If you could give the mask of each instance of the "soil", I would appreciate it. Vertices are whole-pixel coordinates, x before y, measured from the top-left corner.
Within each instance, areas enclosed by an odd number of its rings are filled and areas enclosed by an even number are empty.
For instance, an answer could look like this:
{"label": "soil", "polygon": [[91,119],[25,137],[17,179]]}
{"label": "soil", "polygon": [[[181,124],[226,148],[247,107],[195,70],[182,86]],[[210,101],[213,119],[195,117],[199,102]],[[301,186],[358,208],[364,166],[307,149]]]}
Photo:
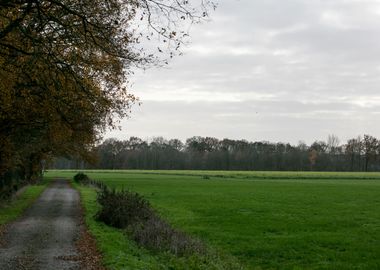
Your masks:
{"label": "soil", "polygon": [[65,269],[103,269],[100,265],[100,256],[96,249],[95,241],[91,237],[84,226],[80,202],[80,198],[78,192],[70,186],[67,180],[62,179],[58,179],[50,185],[24,214],[22,217],[7,226],[0,240],[0,269],[18,270],[19,269],[44,269],[48,270]]}

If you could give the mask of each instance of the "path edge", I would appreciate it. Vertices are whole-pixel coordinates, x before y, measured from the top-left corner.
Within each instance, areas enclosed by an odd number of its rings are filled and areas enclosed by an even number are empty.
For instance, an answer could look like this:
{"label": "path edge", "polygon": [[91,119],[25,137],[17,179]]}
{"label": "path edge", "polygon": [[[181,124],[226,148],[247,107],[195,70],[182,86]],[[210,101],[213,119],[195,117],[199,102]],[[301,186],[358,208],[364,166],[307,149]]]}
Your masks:
{"label": "path edge", "polygon": [[98,248],[96,239],[90,231],[87,224],[85,220],[86,211],[83,204],[81,192],[73,184],[72,179],[66,178],[71,188],[72,188],[78,192],[80,200],[79,201],[80,218],[79,223],[80,228],[78,237],[76,241],[75,240],[75,245],[77,249],[79,254],[79,258],[81,269],[92,270],[107,270],[103,264],[103,257],[101,253]]}

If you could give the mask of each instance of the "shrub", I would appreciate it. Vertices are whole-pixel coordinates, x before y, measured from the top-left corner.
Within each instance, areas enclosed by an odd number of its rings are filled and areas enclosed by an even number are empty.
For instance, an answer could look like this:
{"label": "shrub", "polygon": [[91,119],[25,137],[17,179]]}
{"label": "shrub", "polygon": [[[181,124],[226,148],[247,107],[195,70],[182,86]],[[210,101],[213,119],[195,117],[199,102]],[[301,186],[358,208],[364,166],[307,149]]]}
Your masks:
{"label": "shrub", "polygon": [[97,200],[101,207],[95,217],[97,221],[101,221],[108,225],[118,228],[126,229],[132,239],[145,248],[158,251],[168,251],[178,256],[188,254],[199,253],[203,252],[204,248],[200,241],[195,240],[184,233],[174,229],[155,212],[148,201],[140,195],[126,190],[117,191],[104,186],[98,193]]}
{"label": "shrub", "polygon": [[133,240],[137,242],[139,245],[152,250],[163,251],[168,251],[178,256],[189,255],[196,253],[203,253],[204,247],[200,241],[193,239],[184,233],[174,229],[166,222],[156,215],[152,215],[146,222],[138,224],[134,226],[130,226],[129,231]]}
{"label": "shrub", "polygon": [[118,228],[125,228],[129,225],[138,222],[146,221],[154,213],[148,201],[138,194],[126,190],[118,191],[114,189],[110,189],[105,186],[98,192],[97,201],[102,207],[96,215],[96,220],[102,221],[108,225]]}
{"label": "shrub", "polygon": [[90,178],[85,174],[80,172],[81,173],[77,173],[74,177],[75,178],[73,178],[76,183],[84,184],[88,184],[90,182]]}
{"label": "shrub", "polygon": [[15,170],[10,170],[0,175],[0,201],[10,199],[12,196],[18,189],[27,184],[27,181],[26,181],[21,178],[21,171],[17,169],[13,169]]}

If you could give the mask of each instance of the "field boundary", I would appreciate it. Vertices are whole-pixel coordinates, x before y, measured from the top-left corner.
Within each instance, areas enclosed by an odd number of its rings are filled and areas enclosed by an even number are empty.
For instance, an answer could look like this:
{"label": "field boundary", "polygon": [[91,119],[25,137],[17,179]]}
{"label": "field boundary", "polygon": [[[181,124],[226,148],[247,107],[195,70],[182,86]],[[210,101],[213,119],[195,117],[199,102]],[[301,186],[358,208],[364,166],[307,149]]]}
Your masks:
{"label": "field boundary", "polygon": [[304,171],[300,172],[290,171],[224,171],[228,174],[220,174],[220,171],[204,171],[200,170],[195,173],[188,173],[186,169],[182,172],[179,170],[167,171],[169,170],[159,170],[155,171],[147,170],[101,170],[103,169],[95,170],[73,170],[48,170],[54,172],[70,172],[74,173],[78,172],[93,173],[109,173],[130,174],[153,175],[181,176],[200,177],[212,177],[222,179],[263,180],[296,180],[300,179],[305,180],[328,180],[332,179],[337,180],[380,180],[380,172],[326,172]]}

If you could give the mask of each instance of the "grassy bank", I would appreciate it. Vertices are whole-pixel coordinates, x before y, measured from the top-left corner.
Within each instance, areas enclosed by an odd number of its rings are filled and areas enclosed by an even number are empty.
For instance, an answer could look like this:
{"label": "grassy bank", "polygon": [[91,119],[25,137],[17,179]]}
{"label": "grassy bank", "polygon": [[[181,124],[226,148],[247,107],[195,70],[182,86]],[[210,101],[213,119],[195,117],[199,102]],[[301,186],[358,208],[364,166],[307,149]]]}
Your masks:
{"label": "grassy bank", "polygon": [[[177,227],[200,238],[205,242],[238,258],[247,268],[254,269],[380,269],[380,181],[371,179],[378,178],[379,174],[324,173],[322,178],[316,178],[316,174],[298,173],[284,173],[283,179],[278,172],[267,172],[265,177],[259,178],[256,172],[240,177],[241,172],[208,172],[210,179],[204,178],[205,172],[176,172],[126,171],[94,171],[89,173],[90,177],[104,181],[107,185],[117,188],[128,188],[144,195],[162,215]],[[73,176],[74,172],[51,172],[51,175]],[[113,258],[120,258],[126,255],[115,252]]]}
{"label": "grassy bank", "polygon": [[227,257],[220,257],[220,254],[213,253],[206,256],[197,255],[182,257],[177,257],[169,253],[157,252],[153,252],[137,246],[135,242],[130,240],[124,231],[119,229],[113,228],[95,220],[94,217],[100,206],[96,203],[96,190],[93,188],[76,185],[74,186],[80,191],[82,204],[85,212],[85,221],[91,234],[95,237],[98,247],[102,254],[104,266],[108,269],[137,269],[203,269],[238,269],[240,268],[235,261]]}
{"label": "grassy bank", "polygon": [[18,196],[16,196],[13,200],[0,202],[0,226],[5,224],[11,222],[17,218],[32,204],[34,200],[36,200],[46,187],[48,179],[45,179],[44,182],[38,185],[27,186],[23,192]]}

